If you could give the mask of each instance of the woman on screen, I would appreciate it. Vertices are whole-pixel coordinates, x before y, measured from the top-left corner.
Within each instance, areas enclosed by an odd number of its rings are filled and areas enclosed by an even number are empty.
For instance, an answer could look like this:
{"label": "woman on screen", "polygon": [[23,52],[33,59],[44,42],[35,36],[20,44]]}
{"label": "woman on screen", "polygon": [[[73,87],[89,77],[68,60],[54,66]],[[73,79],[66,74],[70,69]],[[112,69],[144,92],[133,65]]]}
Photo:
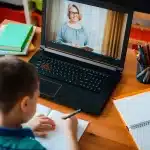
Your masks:
{"label": "woman on screen", "polygon": [[68,9],[68,15],[69,21],[67,22],[63,25],[58,33],[56,38],[56,42],[79,48],[83,48],[88,51],[93,51],[87,46],[88,44],[88,37],[86,33],[84,28],[83,27],[80,23],[80,21],[82,18],[82,16],[81,16],[79,8],[75,5],[74,4],[72,5],[69,4]]}

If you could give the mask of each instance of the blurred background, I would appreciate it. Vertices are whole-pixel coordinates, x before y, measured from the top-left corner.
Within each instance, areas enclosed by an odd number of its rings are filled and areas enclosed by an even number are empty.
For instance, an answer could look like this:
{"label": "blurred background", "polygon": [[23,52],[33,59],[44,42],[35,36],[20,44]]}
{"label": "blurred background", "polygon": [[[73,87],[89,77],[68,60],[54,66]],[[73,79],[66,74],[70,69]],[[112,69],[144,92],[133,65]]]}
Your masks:
{"label": "blurred background", "polygon": [[41,17],[42,11],[42,6],[43,0],[0,0],[0,22],[1,22],[5,19],[12,20],[24,23],[31,23],[38,26],[41,26],[42,21]]}
{"label": "blurred background", "polygon": [[[137,43],[143,44],[148,43],[150,42],[150,6],[150,1],[146,0],[130,0],[130,2],[128,2],[125,0],[120,1],[118,0],[104,0],[112,3],[114,3],[133,10],[134,12],[133,18],[131,31],[130,34],[130,38],[128,47],[133,49],[137,49],[136,48]],[[12,20],[24,23],[30,23],[35,25],[41,27],[42,23],[42,6],[43,0],[0,0],[0,23],[5,19]],[[98,1],[100,0],[96,0]]]}

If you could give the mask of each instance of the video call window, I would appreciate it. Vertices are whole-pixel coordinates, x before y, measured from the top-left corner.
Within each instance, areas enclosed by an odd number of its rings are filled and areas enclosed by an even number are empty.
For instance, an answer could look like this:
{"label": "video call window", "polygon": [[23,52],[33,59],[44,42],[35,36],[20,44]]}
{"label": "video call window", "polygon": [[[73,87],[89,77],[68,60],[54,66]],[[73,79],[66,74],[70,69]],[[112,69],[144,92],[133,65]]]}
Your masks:
{"label": "video call window", "polygon": [[47,40],[58,44],[72,46],[80,49],[85,51],[89,51],[92,53],[102,54],[103,55],[112,57],[116,59],[120,59],[121,55],[126,26],[128,14],[114,11],[102,8],[81,3],[79,3],[67,0],[48,0],[47,3],[47,12],[46,20],[47,24],[46,25],[46,36]]}

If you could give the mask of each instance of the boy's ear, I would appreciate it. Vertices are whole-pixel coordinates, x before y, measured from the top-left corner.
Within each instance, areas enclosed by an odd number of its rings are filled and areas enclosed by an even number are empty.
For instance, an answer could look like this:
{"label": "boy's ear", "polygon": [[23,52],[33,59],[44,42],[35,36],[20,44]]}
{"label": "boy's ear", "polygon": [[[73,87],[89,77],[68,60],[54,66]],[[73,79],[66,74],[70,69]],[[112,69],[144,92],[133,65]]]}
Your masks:
{"label": "boy's ear", "polygon": [[30,100],[29,96],[26,96],[22,99],[21,104],[21,109],[23,112],[27,112],[28,110],[27,109],[29,104],[29,100]]}

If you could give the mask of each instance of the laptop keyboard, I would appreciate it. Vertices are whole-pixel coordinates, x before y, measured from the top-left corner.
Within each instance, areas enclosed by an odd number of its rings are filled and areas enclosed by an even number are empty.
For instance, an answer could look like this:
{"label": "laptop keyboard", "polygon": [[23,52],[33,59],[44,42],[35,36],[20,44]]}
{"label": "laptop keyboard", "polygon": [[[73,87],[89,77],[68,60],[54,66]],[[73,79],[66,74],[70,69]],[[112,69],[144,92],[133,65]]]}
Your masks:
{"label": "laptop keyboard", "polygon": [[104,82],[109,76],[105,74],[92,70],[76,65],[66,62],[57,59],[46,57],[40,57],[36,64],[36,67],[38,71],[38,73],[47,77],[49,77],[75,85],[89,90],[95,92],[100,92],[103,86]]}

